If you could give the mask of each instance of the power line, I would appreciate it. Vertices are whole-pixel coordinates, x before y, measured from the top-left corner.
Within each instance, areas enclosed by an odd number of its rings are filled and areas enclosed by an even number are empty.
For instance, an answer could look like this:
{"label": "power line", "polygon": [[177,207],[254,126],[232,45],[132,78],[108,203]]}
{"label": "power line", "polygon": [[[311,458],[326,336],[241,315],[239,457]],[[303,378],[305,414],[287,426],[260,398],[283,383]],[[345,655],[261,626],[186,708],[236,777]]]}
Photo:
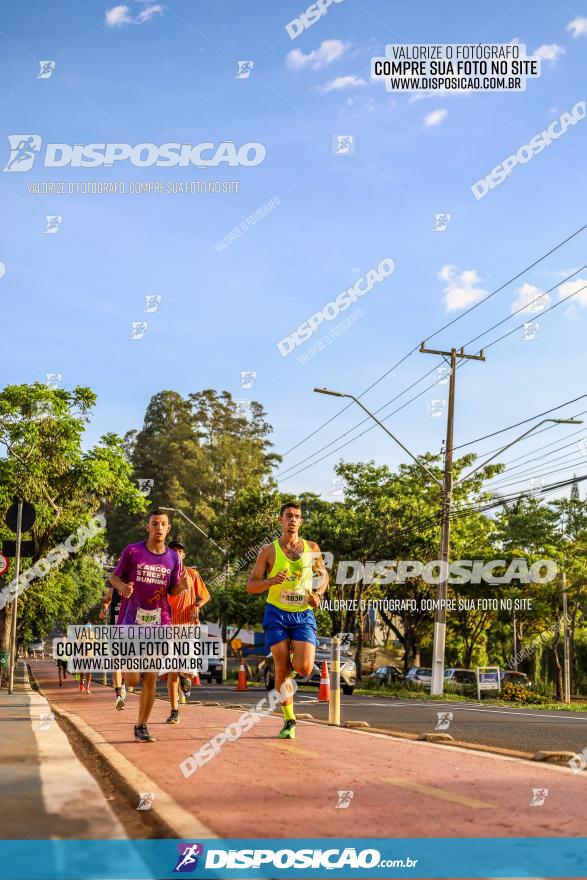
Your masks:
{"label": "power line", "polygon": [[[406,393],[426,378],[432,373],[436,371],[438,367],[434,366],[421,377],[410,385],[403,391],[374,411],[377,414],[393,402]],[[313,452],[311,455],[314,456],[327,449],[347,434],[366,423],[372,422],[369,417],[365,417],[346,432]],[[279,472],[276,476],[282,478],[297,467],[304,462],[300,461],[295,464],[290,466],[283,471]],[[427,386],[421,393],[408,402],[411,402],[426,393],[427,391],[436,386],[436,382],[431,385]],[[399,410],[399,409],[385,417],[388,418]],[[364,435],[360,434],[355,439]]]}
{"label": "power line", "polygon": [[[303,462],[299,462],[290,466],[276,476],[282,478],[296,476],[348,445],[361,437],[366,433],[373,429],[376,425],[372,425],[364,431],[340,446],[318,459],[307,464],[297,472],[295,469]],[[364,419],[352,427],[347,431],[315,452],[311,454],[311,458],[330,446],[346,436],[358,427],[368,421],[368,419]],[[473,441],[453,447],[455,450],[482,440],[506,431],[514,427],[532,420],[531,418],[511,426],[492,433]],[[432,385],[428,386],[419,394],[410,399],[406,404],[390,413],[382,418],[382,422],[401,410],[407,405],[425,394],[427,391],[436,386],[437,383],[433,383]],[[582,291],[587,288],[586,284],[566,297],[547,309],[541,315],[545,315]],[[436,369],[435,367],[407,388],[407,389],[385,404],[376,411],[378,413],[392,402],[405,393],[417,384],[424,378]],[[484,346],[484,350],[496,344],[509,336],[525,325],[521,324],[516,327],[512,330]],[[509,320],[521,311],[528,307],[532,303],[528,303],[523,307],[517,310],[506,318],[488,330],[476,337],[474,341],[480,338],[492,329],[505,321]],[[559,287],[580,270],[576,270],[576,272],[570,274],[558,284],[554,286]],[[575,399],[576,400],[582,399],[582,397],[587,397],[587,394]],[[553,408],[558,409],[566,404],[562,404],[558,407]],[[538,299],[543,294],[541,294],[534,299]],[[552,410],[546,411],[551,413]],[[571,403],[576,401],[568,401]],[[352,404],[348,404],[346,408]],[[459,366],[464,366],[464,363]],[[550,290],[556,289],[554,287]],[[295,471],[295,473],[290,472]]]}
{"label": "power line", "polygon": [[[482,299],[432,333],[425,336],[426,340],[431,340],[445,330],[464,318],[473,311],[492,298],[523,275],[562,247],[586,229],[587,224],[585,224],[522,270]],[[336,413],[329,419],[311,432],[282,454],[282,459],[302,445],[331,423],[350,407],[353,403],[349,403]],[[366,394],[417,351],[419,347],[419,342],[392,366],[358,395],[359,399]]]}
{"label": "power line", "polygon": [[[558,438],[550,443],[549,443],[524,453],[510,460],[512,462],[522,459],[535,452],[559,442],[560,442]],[[537,437],[542,433],[553,430],[556,426],[555,424],[551,424],[533,433],[533,438]],[[498,446],[481,454],[484,456],[488,456],[498,452],[502,447]],[[583,432],[586,428],[583,427],[566,435],[567,438]],[[572,418],[579,418],[579,417],[587,414],[587,410],[572,414]],[[509,462],[502,462],[508,464]]]}
{"label": "power line", "polygon": [[530,479],[540,479],[545,476],[566,471],[580,464],[585,459],[582,457],[572,464],[552,470],[546,471],[539,473],[535,472],[524,475],[518,475],[518,478],[513,480],[512,482],[498,483],[488,487],[491,490],[507,488],[529,480]]}

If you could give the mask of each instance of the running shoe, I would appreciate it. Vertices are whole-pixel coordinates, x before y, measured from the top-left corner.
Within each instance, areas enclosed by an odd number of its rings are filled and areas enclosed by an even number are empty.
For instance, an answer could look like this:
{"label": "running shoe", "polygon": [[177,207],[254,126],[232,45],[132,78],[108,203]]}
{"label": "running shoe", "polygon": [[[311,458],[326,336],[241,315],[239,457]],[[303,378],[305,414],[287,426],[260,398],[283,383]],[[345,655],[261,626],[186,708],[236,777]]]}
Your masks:
{"label": "running shoe", "polygon": [[168,718],[166,719],[166,723],[171,724],[178,724],[179,722],[179,710],[174,710],[172,709],[170,714]]}
{"label": "running shoe", "polygon": [[121,685],[120,691],[120,695],[124,703],[126,700],[127,694],[127,690],[124,681]]}
{"label": "running shoe", "polygon": [[190,676],[187,676],[180,673],[179,678],[180,687],[182,692],[186,698],[190,696],[192,683]]}
{"label": "running shoe", "polygon": [[125,708],[125,701],[122,696],[122,692],[121,694],[116,696],[115,705],[115,709],[119,711],[124,710]]}
{"label": "running shoe", "polygon": [[85,691],[87,695],[90,695],[91,694],[90,687],[88,686]]}
{"label": "running shoe", "polygon": [[284,722],[284,725],[278,735],[278,738],[287,739],[285,738],[294,739],[296,736],[296,721],[292,719],[289,719]]}
{"label": "running shoe", "polygon": [[150,735],[146,725],[142,724],[143,725],[136,725],[134,728],[134,736],[136,741],[145,743],[150,742],[156,742],[155,738]]}

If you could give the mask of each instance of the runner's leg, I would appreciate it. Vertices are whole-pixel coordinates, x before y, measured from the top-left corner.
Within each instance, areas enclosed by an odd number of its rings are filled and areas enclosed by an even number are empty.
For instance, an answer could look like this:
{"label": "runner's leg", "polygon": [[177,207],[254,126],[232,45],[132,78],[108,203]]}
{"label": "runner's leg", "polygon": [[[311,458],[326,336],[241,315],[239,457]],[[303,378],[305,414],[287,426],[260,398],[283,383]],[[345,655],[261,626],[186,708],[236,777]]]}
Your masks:
{"label": "runner's leg", "polygon": [[139,712],[138,725],[146,725],[150,715],[156,696],[157,676],[157,672],[145,672],[143,675],[143,685],[140,697],[139,708]]}
{"label": "runner's leg", "polygon": [[179,719],[179,712],[178,708],[179,696],[179,672],[171,672],[167,674],[167,687],[171,711],[169,716],[166,720],[167,723],[178,723]]}
{"label": "runner's leg", "polygon": [[312,672],[314,666],[315,650],[315,645],[309,642],[292,640],[291,644],[293,653],[293,668],[300,677],[309,676]]}
{"label": "runner's leg", "polygon": [[125,707],[125,693],[123,693],[123,673],[119,670],[117,670],[112,673],[112,679],[115,692],[115,708],[122,711]]}
{"label": "runner's leg", "polygon": [[284,721],[283,727],[279,734],[279,738],[294,738],[296,722],[293,704],[293,690],[291,678],[292,670],[290,659],[291,642],[289,638],[276,644],[271,647],[275,668],[275,689],[282,694],[289,694],[281,704]]}

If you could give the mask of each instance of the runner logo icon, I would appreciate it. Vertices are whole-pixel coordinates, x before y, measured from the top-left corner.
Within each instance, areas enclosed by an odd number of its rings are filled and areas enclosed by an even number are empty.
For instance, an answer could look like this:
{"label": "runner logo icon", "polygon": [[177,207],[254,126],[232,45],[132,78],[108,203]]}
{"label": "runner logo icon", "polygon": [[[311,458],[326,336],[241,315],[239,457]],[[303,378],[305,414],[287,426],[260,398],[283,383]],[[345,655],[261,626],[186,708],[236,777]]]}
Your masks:
{"label": "runner logo icon", "polygon": [[202,844],[196,843],[184,844],[176,844],[179,852],[177,863],[173,871],[183,873],[192,872],[196,869],[198,862],[198,858],[203,855],[204,848]]}
{"label": "runner logo icon", "polygon": [[3,171],[27,171],[31,169],[42,144],[42,139],[40,135],[23,135],[13,134],[8,136],[11,151],[9,159]]}

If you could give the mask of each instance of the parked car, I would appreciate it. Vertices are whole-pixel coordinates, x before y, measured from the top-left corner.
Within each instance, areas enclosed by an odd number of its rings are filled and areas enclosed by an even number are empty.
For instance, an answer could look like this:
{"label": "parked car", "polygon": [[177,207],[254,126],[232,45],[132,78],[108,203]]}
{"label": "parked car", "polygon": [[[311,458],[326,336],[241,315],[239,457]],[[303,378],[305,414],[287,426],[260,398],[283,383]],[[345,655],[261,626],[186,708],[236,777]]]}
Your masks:
{"label": "parked car", "polygon": [[426,687],[431,687],[432,675],[432,669],[423,667],[412,667],[404,677],[404,679],[407,683],[420,684]]}
{"label": "parked car", "polygon": [[381,685],[388,685],[400,682],[403,678],[403,674],[398,667],[391,665],[379,666],[374,672],[367,676],[367,680],[372,680]]}
{"label": "parked car", "polygon": [[519,672],[508,670],[501,670],[500,675],[501,685],[507,682],[512,684],[516,684],[528,688],[532,688],[532,682],[526,674]]}
{"label": "parked car", "polygon": [[476,684],[476,673],[472,670],[457,668],[445,668],[444,675],[445,683],[466,684]]}
{"label": "parked car", "polygon": [[39,654],[44,658],[44,641],[35,641],[37,642],[30,643],[28,647],[28,653],[34,655]]}
{"label": "parked car", "polygon": [[[214,681],[218,684],[222,684],[223,678],[223,657],[214,657],[210,656],[208,659],[208,666],[207,671],[200,673],[200,679],[211,682]],[[220,642],[220,653],[223,654],[223,644]]]}
{"label": "parked car", "polygon": [[[302,679],[297,677],[296,681],[303,684],[319,686],[320,682],[322,664],[325,659],[329,664],[331,657],[331,650],[330,637],[318,637],[314,665],[311,675]],[[342,693],[349,696],[353,693],[356,683],[356,665],[347,651],[343,651],[341,645],[341,666],[340,671],[341,687]],[[265,658],[263,666],[263,676],[267,690],[273,690],[275,681],[273,656],[269,653]]]}

